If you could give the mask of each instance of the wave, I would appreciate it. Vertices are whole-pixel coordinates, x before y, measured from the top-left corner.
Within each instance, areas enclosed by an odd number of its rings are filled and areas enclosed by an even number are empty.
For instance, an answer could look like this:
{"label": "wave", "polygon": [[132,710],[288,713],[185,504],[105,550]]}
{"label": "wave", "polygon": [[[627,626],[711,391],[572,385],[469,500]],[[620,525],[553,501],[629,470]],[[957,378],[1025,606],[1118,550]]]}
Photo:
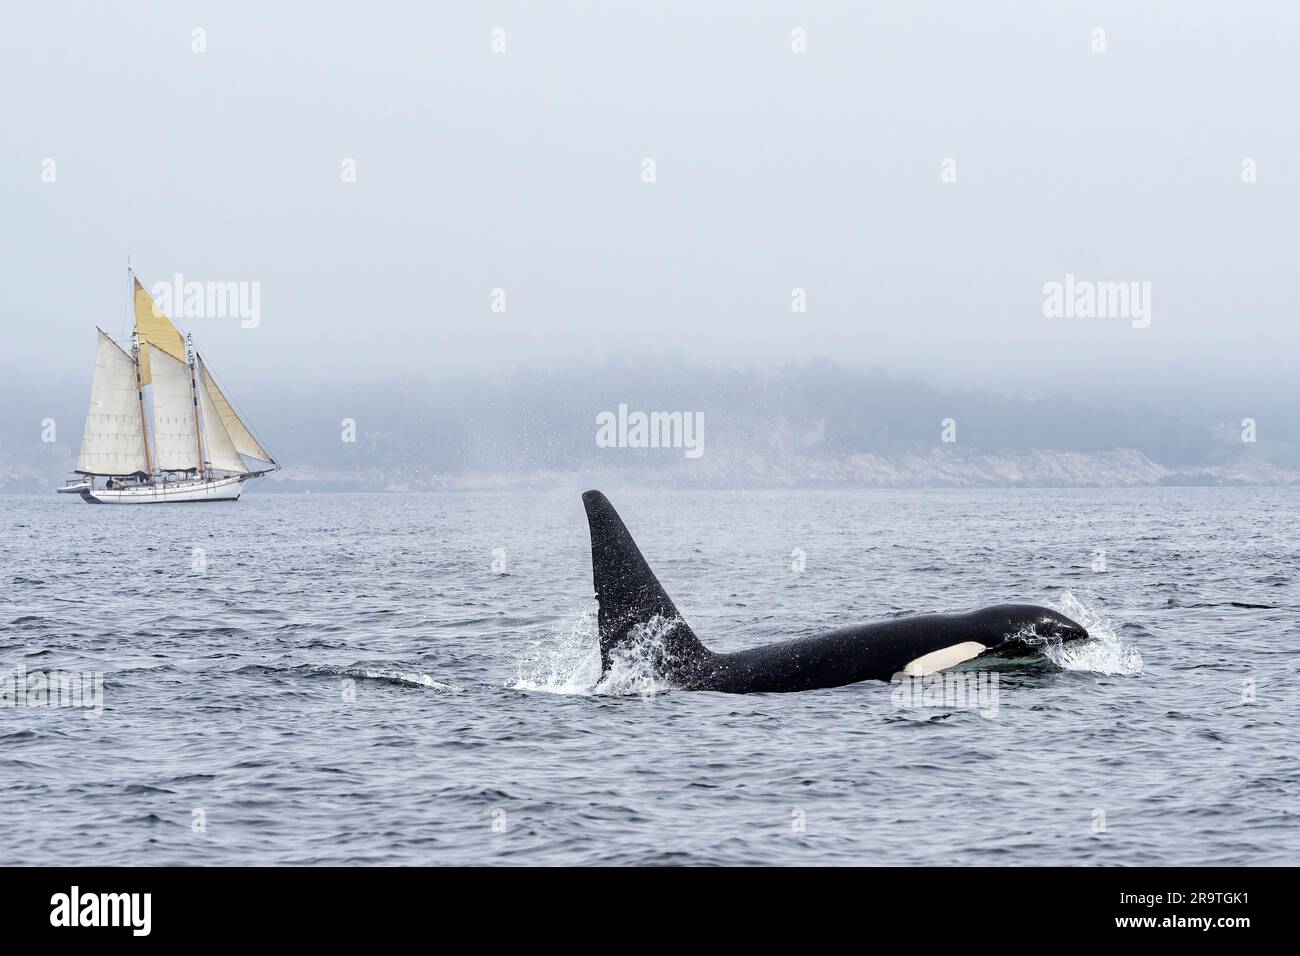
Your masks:
{"label": "wave", "polygon": [[460,694],[465,688],[455,684],[436,680],[427,674],[399,669],[360,665],[345,666],[313,664],[279,667],[256,664],[236,668],[235,673],[248,674],[264,673],[269,674],[296,674],[306,676],[349,678],[356,680],[369,680],[403,686],[422,688],[444,694]]}
{"label": "wave", "polygon": [[410,671],[359,666],[341,667],[326,665],[309,665],[304,669],[310,672],[348,678],[375,681],[403,686],[423,688],[446,694],[458,694],[463,692],[464,688],[458,685],[436,680],[427,674]]}

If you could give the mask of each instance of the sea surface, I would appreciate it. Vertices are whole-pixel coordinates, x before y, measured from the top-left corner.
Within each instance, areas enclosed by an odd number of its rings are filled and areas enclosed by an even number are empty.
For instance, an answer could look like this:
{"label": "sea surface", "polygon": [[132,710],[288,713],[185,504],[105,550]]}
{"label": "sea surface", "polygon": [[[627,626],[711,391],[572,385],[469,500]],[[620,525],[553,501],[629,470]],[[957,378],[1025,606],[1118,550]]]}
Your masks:
{"label": "sea surface", "polygon": [[1035,662],[969,665],[956,675],[985,685],[982,706],[906,697],[903,686],[877,682],[796,694],[735,696],[667,689],[631,671],[600,681],[586,520],[576,486],[564,493],[311,495],[249,494],[238,504],[90,507],[74,498],[0,496],[0,674],[70,672],[102,673],[102,708],[53,707],[16,690],[0,708],[0,864],[1300,864],[1300,490],[1236,488],[1086,490],[655,492],[605,487],[669,594],[706,645],[729,651],[853,622],[1011,601],[1046,603],[1083,622],[1095,637],[1082,649],[1047,648]]}

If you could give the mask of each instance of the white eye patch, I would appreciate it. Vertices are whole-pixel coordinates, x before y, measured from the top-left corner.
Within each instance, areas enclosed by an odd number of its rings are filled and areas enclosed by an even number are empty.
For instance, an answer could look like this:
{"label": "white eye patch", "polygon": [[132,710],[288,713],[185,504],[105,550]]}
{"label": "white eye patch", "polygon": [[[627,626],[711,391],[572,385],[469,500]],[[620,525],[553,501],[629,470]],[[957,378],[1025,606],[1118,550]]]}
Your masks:
{"label": "white eye patch", "polygon": [[974,658],[987,649],[985,645],[971,641],[957,644],[931,652],[915,659],[904,667],[903,672],[910,676],[919,677],[938,672]]}

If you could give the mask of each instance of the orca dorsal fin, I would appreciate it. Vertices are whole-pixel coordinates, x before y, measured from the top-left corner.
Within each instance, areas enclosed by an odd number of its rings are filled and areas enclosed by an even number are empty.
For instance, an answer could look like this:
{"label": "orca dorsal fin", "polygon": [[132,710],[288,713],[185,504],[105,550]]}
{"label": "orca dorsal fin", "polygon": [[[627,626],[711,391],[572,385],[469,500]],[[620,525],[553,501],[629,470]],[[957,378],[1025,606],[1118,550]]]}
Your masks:
{"label": "orca dorsal fin", "polygon": [[602,674],[610,668],[612,650],[628,639],[631,630],[656,618],[675,624],[662,636],[664,677],[675,680],[688,680],[711,655],[686,623],[648,565],[617,512],[601,492],[593,490],[582,495],[589,524],[595,594],[599,607],[598,613]]}

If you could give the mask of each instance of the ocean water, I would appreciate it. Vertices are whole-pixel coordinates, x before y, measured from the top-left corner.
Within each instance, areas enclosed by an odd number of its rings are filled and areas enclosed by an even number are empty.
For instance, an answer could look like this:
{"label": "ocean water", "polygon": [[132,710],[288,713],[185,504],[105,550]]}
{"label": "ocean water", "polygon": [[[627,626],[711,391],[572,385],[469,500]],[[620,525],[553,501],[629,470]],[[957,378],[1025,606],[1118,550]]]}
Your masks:
{"label": "ocean water", "polygon": [[899,698],[902,687],[879,682],[797,694],[736,696],[665,689],[632,666],[600,681],[585,520],[577,486],[565,494],[247,495],[238,505],[91,507],[67,498],[0,497],[0,672],[102,672],[102,709],[0,706],[0,864],[1294,864],[1300,861],[1300,616],[1300,490],[1266,489],[692,492],[606,491],[686,619],[710,647],[727,651],[862,620],[1012,601],[1047,603],[1082,621],[1095,636],[1087,646],[1015,664],[978,662],[957,674],[995,694],[996,707]]}

